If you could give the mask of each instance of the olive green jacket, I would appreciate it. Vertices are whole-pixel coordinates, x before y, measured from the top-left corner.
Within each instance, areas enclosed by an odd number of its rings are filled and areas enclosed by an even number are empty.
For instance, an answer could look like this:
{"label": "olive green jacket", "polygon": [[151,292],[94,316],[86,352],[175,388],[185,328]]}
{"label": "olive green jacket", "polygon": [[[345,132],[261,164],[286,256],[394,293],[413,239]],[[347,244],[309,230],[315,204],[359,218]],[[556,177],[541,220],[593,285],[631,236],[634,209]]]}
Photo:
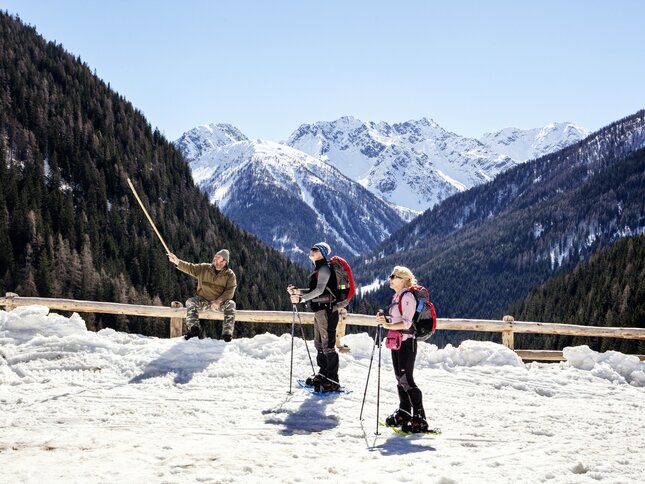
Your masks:
{"label": "olive green jacket", "polygon": [[179,260],[177,267],[181,271],[198,279],[197,294],[211,302],[217,300],[222,302],[233,299],[237,285],[235,273],[228,267],[218,272],[212,263],[206,263],[194,264]]}

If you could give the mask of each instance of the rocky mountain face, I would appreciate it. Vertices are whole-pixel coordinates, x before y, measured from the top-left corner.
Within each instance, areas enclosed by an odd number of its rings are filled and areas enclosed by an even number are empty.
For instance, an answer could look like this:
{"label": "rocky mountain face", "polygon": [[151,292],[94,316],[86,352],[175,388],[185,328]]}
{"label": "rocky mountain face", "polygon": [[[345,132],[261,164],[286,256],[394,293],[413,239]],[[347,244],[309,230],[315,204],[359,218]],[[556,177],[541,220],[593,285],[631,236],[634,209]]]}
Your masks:
{"label": "rocky mountain face", "polygon": [[383,201],[327,163],[286,145],[264,140],[249,140],[229,125],[210,125],[197,128],[186,133],[176,143],[189,163],[196,183],[215,205],[240,226],[295,260],[306,264],[309,246],[318,241],[325,240],[332,246],[332,252],[345,257],[352,257],[368,251],[403,225],[406,217],[411,218],[412,212]]}
{"label": "rocky mountain face", "polygon": [[425,118],[420,120],[394,124],[365,122],[349,116],[333,121],[302,125],[288,138],[288,144],[335,166],[378,196],[395,204],[422,211],[434,206],[451,195],[492,180],[498,174],[527,160],[562,148],[582,139],[588,132],[569,123],[553,124],[536,130],[519,130],[511,128],[492,134],[487,134],[480,140],[464,137],[446,130],[433,121]]}

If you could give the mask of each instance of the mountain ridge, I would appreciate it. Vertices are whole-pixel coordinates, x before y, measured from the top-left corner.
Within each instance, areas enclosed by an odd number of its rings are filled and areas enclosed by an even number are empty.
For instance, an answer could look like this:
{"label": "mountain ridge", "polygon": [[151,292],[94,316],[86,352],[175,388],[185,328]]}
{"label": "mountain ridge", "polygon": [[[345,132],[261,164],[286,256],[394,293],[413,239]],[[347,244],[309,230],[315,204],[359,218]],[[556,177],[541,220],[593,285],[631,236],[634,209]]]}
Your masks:
{"label": "mountain ridge", "polygon": [[[193,137],[181,138],[178,142],[184,149],[196,183],[208,197],[239,225],[294,259],[306,264],[309,246],[319,240],[326,239],[332,246],[333,251],[348,257],[357,255],[373,246],[402,225],[404,221],[401,216],[405,211],[380,200],[361,186],[343,175],[334,167],[289,146],[266,140],[244,140],[211,148],[200,157],[191,160],[190,154],[198,151],[189,145],[195,141]],[[198,139],[199,146],[215,144]],[[218,132],[214,138],[222,139]]]}
{"label": "mountain ridge", "polygon": [[[350,116],[345,116],[334,121],[300,125],[289,138],[286,143],[336,166],[348,176],[357,181],[385,200],[417,210],[423,211],[436,205],[449,196],[493,179],[498,174],[527,160],[514,159],[501,151],[493,150],[508,140],[508,133],[489,134],[484,141],[458,135],[443,128],[432,119],[426,118],[399,123],[365,122]],[[552,123],[544,127],[533,130],[511,129],[522,144],[531,146],[530,136],[539,136],[550,141],[540,143],[530,152],[524,147],[527,156],[536,153],[558,148],[579,140],[588,132],[569,123]],[[566,139],[559,135],[562,130],[567,133]]]}

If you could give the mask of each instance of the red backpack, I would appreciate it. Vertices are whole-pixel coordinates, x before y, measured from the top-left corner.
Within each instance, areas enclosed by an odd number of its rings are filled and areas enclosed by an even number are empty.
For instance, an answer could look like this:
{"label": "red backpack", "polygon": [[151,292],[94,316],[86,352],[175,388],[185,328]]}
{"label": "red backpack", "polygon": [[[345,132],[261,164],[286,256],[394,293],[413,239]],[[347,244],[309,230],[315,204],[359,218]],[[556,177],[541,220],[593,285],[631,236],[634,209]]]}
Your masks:
{"label": "red backpack", "polygon": [[436,329],[436,312],[428,291],[424,286],[418,285],[413,285],[403,292],[399,298],[398,307],[400,314],[403,314],[402,305],[402,297],[405,292],[411,292],[415,298],[417,305],[413,319],[413,326],[410,330],[410,333],[415,335],[416,339],[420,341],[425,341],[430,338]]}
{"label": "red backpack", "polygon": [[330,288],[334,295],[337,308],[343,308],[347,306],[354,295],[355,291],[355,284],[351,268],[350,267],[346,260],[338,256],[333,256],[329,261],[329,266],[331,270],[333,270],[336,276],[337,286],[336,288]]}

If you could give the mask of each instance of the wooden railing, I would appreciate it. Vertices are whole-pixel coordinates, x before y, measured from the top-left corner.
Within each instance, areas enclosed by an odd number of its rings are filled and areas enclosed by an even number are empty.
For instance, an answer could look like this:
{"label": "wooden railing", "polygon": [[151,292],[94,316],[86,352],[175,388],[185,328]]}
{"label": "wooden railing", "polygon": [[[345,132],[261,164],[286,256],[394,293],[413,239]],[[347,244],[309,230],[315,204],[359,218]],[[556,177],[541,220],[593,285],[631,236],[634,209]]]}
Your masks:
{"label": "wooden railing", "polygon": [[[535,350],[514,350],[514,333],[549,334],[645,340],[645,328],[635,328],[583,326],[553,323],[515,321],[511,316],[505,316],[503,320],[483,320],[438,318],[437,323],[437,330],[501,332],[503,344],[513,350],[522,358],[526,360],[559,361],[563,359],[561,351]],[[13,293],[7,293],[5,297],[0,297],[0,306],[4,306],[8,311],[20,306],[41,305],[56,310],[151,317],[170,318],[170,337],[181,336],[183,320],[186,316],[186,310],[180,302],[173,302],[171,307],[139,305],[64,299],[33,297],[21,297]],[[293,316],[292,311],[270,311],[236,310],[236,322],[291,324]],[[373,327],[377,326],[374,315],[348,314],[342,310],[337,337],[337,346],[342,349],[340,339],[345,333],[345,325],[351,325]],[[199,313],[200,319],[223,320],[223,312],[207,310]],[[313,312],[299,312],[303,324],[313,324]],[[639,355],[640,360],[645,360],[645,355]]]}

